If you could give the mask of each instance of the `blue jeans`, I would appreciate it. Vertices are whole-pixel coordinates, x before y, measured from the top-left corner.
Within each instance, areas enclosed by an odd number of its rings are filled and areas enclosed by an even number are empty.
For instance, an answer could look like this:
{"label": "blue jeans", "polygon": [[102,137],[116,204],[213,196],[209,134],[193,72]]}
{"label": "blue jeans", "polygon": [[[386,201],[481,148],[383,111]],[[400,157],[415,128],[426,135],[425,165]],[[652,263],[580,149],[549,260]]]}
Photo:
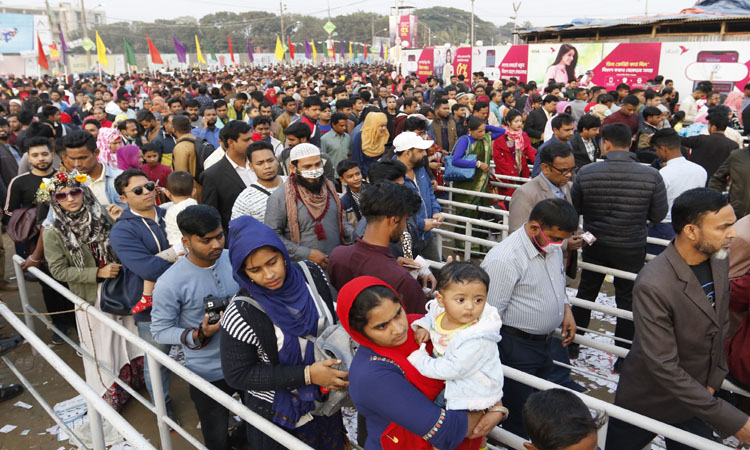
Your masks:
{"label": "blue jeans", "polygon": [[[146,322],[142,321],[136,323],[138,330],[138,335],[143,339],[159,349],[159,350],[168,355],[172,345],[164,344],[157,344],[153,338],[150,329],[151,321]],[[163,389],[165,400],[165,404],[169,405],[171,401],[169,394],[171,371],[162,365],[160,369]],[[149,365],[146,358],[144,361],[144,374],[147,390],[153,402],[154,397],[151,383]]]}

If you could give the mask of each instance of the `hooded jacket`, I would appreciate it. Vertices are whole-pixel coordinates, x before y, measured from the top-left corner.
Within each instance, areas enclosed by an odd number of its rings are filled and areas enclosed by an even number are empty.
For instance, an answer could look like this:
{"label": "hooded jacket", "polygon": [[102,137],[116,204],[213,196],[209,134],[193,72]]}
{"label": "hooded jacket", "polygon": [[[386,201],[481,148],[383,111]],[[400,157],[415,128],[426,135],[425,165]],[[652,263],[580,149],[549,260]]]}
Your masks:
{"label": "hooded jacket", "polygon": [[[156,207],[157,221],[152,220],[133,213],[130,208],[126,208],[114,224],[110,234],[110,242],[117,257],[121,261],[126,297],[129,307],[134,306],[140,299],[143,293],[143,281],[147,280],[155,282],[172,264],[156,256],[156,254],[170,247],[166,235],[164,216],[167,212]],[[150,321],[150,310],[133,316],[136,321]]]}
{"label": "hooded jacket", "polygon": [[[431,378],[446,380],[445,395],[446,405],[449,410],[481,410],[491,407],[501,399],[504,380],[498,347],[502,322],[496,308],[487,304],[477,322],[465,328],[453,332],[444,355],[435,359],[425,351],[424,346],[412,353],[407,359],[424,375]],[[411,324],[412,328],[418,326],[432,332],[436,329],[437,319],[446,310],[439,306],[436,300],[432,300],[427,303],[427,314]]]}

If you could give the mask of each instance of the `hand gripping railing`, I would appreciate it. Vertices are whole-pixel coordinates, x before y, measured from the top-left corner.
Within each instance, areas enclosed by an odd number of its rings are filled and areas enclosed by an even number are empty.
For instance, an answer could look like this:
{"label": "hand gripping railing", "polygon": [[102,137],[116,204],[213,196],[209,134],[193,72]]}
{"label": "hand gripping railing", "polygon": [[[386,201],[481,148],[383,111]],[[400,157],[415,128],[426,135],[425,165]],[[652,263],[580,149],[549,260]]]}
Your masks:
{"label": "hand gripping railing", "polygon": [[[84,308],[86,312],[132,344],[145,352],[154,396],[154,405],[146,405],[150,410],[156,410],[160,440],[161,450],[172,450],[172,444],[169,427],[176,431],[197,448],[205,448],[185,430],[167,416],[163,389],[160,373],[161,365],[165,366],[175,374],[259,430],[286,447],[303,450],[313,450],[309,446],[248,408],[204,379],[180,364],[105,314],[74,294],[48,275],[36,268],[32,267],[27,270],[34,274],[40,280],[70,301],[78,308]],[[16,254],[13,258],[14,263],[20,270],[20,264],[25,260]],[[28,306],[28,299],[22,295],[21,302],[26,311],[33,309]],[[16,317],[13,326],[18,329],[17,325],[24,326]],[[26,284],[22,275],[18,280],[19,286]],[[72,371],[61,359],[59,363]],[[35,335],[28,326],[28,334]],[[41,346],[47,347],[36,337]],[[79,392],[84,393],[75,386]],[[0,307],[0,313],[4,312]]]}

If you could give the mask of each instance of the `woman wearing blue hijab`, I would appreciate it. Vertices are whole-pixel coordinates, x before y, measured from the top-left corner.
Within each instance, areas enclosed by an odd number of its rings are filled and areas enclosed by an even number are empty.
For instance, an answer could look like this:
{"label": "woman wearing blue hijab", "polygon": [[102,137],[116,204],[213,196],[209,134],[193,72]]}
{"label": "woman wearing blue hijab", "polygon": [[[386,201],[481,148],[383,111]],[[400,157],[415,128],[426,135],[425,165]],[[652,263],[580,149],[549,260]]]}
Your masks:
{"label": "woman wearing blue hijab", "polygon": [[[221,350],[222,367],[227,383],[234,388],[245,391],[244,402],[249,408],[277,424],[312,447],[318,449],[344,449],[347,445],[341,412],[329,417],[309,414],[315,409],[315,401],[321,398],[321,388],[336,389],[348,386],[347,373],[331,368],[340,361],[332,360],[315,362],[313,345],[303,337],[317,334],[320,315],[312,293],[316,289],[331,313],[335,318],[334,293],[321,269],[314,263],[305,260],[310,276],[308,280],[298,263],[292,263],[283,242],[269,227],[249,216],[243,216],[230,222],[229,235],[229,254],[235,279],[241,287],[240,296],[250,297],[260,305],[261,310],[245,300],[235,299],[223,314]],[[252,449],[283,449],[284,447],[248,424],[248,441]]]}

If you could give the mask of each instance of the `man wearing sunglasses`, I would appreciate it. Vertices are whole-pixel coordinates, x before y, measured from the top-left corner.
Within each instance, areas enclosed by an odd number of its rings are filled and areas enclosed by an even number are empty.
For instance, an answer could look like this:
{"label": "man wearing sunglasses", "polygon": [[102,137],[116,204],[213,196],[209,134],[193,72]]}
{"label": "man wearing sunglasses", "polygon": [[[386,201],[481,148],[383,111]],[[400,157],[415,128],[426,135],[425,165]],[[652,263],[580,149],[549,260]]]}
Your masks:
{"label": "man wearing sunglasses", "polygon": [[[165,210],[156,207],[155,183],[149,180],[143,171],[136,169],[126,169],[115,180],[115,187],[121,199],[127,206],[115,223],[110,233],[110,242],[115,253],[122,265],[125,295],[133,307],[140,300],[150,305],[152,299],[143,297],[144,280],[155,282],[173,264],[155,255],[169,248],[164,219]],[[170,345],[159,345],[154,341],[150,331],[151,320],[149,307],[134,316],[140,337],[156,346],[165,353],[169,353]],[[170,376],[169,370],[162,367],[161,374],[163,387],[166,397],[167,411],[170,418],[176,419],[168,393]],[[144,365],[144,375],[149,393],[154,398],[147,365]]]}
{"label": "man wearing sunglasses", "polygon": [[[623,123],[604,125],[601,132],[601,154],[604,160],[584,166],[578,173],[571,190],[572,201],[579,214],[583,215],[583,230],[592,233],[597,239],[592,245],[583,247],[582,261],[637,274],[645,264],[647,231],[647,222],[660,223],[669,211],[664,181],[656,169],[638,164],[634,153],[629,151],[632,135],[630,128]],[[583,269],[576,297],[593,302],[598,296],[605,274]],[[617,308],[632,310],[632,297],[633,281],[615,276],[614,283]],[[633,321],[617,318],[615,337],[631,341],[635,335]],[[579,307],[573,309],[576,323],[583,328],[589,328],[591,310]],[[615,372],[619,372],[623,359],[619,358],[614,365]],[[629,344],[617,340],[614,345],[630,348]]]}

